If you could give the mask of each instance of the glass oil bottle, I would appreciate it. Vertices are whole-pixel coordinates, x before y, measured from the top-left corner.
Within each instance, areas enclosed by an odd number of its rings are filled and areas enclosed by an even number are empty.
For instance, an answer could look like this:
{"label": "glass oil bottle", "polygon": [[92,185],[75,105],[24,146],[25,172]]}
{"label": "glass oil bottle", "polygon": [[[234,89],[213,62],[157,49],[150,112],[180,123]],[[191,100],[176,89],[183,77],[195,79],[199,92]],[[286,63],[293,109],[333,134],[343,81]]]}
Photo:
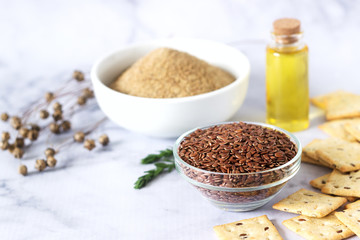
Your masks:
{"label": "glass oil bottle", "polygon": [[308,49],[307,45],[303,43],[302,38],[303,34],[300,30],[300,21],[296,19],[283,18],[275,21],[273,25],[272,39],[266,50],[266,91],[267,123],[274,125],[292,132],[304,130],[309,126],[309,98],[308,75]]}

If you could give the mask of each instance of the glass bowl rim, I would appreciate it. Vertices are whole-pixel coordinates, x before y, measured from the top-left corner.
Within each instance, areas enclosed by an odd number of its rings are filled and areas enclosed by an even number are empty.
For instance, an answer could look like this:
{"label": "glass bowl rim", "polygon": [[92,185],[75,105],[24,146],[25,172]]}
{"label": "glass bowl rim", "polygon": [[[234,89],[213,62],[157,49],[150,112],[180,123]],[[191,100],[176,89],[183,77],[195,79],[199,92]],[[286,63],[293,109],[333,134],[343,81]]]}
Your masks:
{"label": "glass bowl rim", "polygon": [[[294,135],[288,131],[270,124],[262,123],[258,122],[242,121],[231,121],[229,122],[222,122],[209,125],[192,129],[184,133],[178,137],[173,147],[173,153],[175,161],[180,163],[194,170],[209,174],[223,175],[240,176],[251,176],[251,175],[267,173],[282,169],[296,162],[301,160],[302,148],[301,144],[298,138]],[[181,158],[178,154],[178,149],[180,145],[184,138],[193,132],[199,129],[205,129],[216,126],[237,123],[238,123],[241,122],[248,124],[252,124],[276,130],[285,134],[295,143],[297,148],[297,152],[295,156],[291,160],[286,163],[275,168],[268,169],[263,171],[244,173],[228,173],[214,172],[198,168],[191,165],[187,163],[183,160]]]}

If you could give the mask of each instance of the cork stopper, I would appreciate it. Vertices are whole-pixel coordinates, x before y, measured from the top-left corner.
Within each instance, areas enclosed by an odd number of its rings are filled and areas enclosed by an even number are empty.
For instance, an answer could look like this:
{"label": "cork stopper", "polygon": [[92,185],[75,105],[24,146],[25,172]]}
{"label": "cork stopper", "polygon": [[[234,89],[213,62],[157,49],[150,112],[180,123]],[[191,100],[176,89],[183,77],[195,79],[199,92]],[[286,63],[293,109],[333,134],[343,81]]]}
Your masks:
{"label": "cork stopper", "polygon": [[290,35],[300,33],[300,26],[301,24],[299,20],[291,18],[284,18],[274,21],[273,26],[274,30],[274,34],[279,35]]}

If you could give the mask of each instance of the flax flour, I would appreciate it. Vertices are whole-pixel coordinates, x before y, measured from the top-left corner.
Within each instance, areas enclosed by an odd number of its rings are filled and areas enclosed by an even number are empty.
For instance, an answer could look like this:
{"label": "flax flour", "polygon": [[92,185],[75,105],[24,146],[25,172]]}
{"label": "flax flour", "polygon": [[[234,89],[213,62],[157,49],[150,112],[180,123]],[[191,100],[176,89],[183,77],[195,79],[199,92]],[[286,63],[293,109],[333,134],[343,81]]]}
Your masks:
{"label": "flax flour", "polygon": [[211,65],[204,61],[187,53],[167,48],[159,48],[154,50],[136,62],[126,70],[112,83],[110,87],[115,90],[123,93],[135,96],[151,98],[173,98],[191,96],[213,91],[223,87],[229,84],[235,80],[234,76],[218,67]]}

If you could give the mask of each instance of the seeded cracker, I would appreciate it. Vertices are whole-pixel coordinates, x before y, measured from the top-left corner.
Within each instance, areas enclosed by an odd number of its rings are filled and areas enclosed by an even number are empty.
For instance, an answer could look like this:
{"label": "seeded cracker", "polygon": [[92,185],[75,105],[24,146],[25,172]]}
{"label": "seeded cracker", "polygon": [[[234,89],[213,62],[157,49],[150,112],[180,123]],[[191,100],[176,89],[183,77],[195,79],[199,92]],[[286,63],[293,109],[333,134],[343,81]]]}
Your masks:
{"label": "seeded cracker", "polygon": [[334,170],[331,174],[322,190],[322,192],[329,194],[331,194],[343,196],[347,196],[360,197],[360,171],[355,171],[347,173],[342,173],[338,170]]}
{"label": "seeded cracker", "polygon": [[300,190],[288,196],[288,197],[273,205],[273,208],[279,210],[294,213],[305,215],[305,216],[321,218],[327,215],[333,211],[338,208],[347,201],[346,198],[340,197],[334,197],[319,193],[314,192],[306,189],[300,189]]}
{"label": "seeded cracker", "polygon": [[310,157],[306,154],[303,152],[301,157],[301,161],[303,162],[310,163],[315,165],[327,167],[331,168],[330,166],[326,165],[327,164],[319,160],[314,159]]}
{"label": "seeded cracker", "polygon": [[353,121],[345,124],[344,127],[347,133],[353,136],[356,140],[360,142],[360,119],[357,119],[357,121]]}
{"label": "seeded cracker", "polygon": [[345,208],[348,209],[355,209],[353,208],[357,209],[360,209],[360,200],[357,201],[346,205],[345,204]]}
{"label": "seeded cracker", "polygon": [[318,127],[326,133],[333,137],[341,138],[341,139],[352,142],[356,142],[356,138],[352,135],[347,132],[345,128],[345,125],[349,123],[354,123],[358,122],[360,125],[360,121],[359,120],[347,119],[341,119],[343,120],[338,120],[330,121],[326,122]]}
{"label": "seeded cracker", "polygon": [[[323,186],[325,186],[326,183],[328,179],[331,174],[331,173],[327,174],[326,174],[310,181],[310,185],[313,186],[313,187],[321,190]],[[353,202],[357,200],[359,198],[350,196],[345,196],[345,197],[348,201]],[[341,197],[343,197],[342,195]]]}
{"label": "seeded cracker", "polygon": [[360,117],[360,95],[350,94],[343,95],[337,98],[332,98],[328,100],[326,108],[326,118],[327,120],[331,120],[347,118],[351,118]]}
{"label": "seeded cracker", "polygon": [[354,233],[340,221],[336,218],[333,213],[323,218],[314,218],[302,215],[283,221],[283,225],[284,225],[289,229],[308,240],[337,240],[346,238],[354,235]]}
{"label": "seeded cracker", "polygon": [[312,98],[311,99],[311,103],[320,108],[325,109],[326,109],[329,99],[336,98],[340,98],[338,97],[349,95],[349,94],[351,95],[353,94],[342,90],[340,90],[327,94],[323,95]]}
{"label": "seeded cracker", "polygon": [[281,240],[283,239],[275,227],[265,214],[262,216],[256,217],[235,222],[216,226],[213,228],[217,236],[221,240],[245,239],[249,240],[251,239],[255,240],[260,239],[277,240]]}
{"label": "seeded cracker", "polygon": [[327,180],[329,177],[331,173],[327,173],[329,174],[326,174],[310,181],[310,185],[314,187],[315,188],[320,189],[326,184]]}
{"label": "seeded cracker", "polygon": [[[303,156],[307,156],[303,159],[301,161],[313,163],[317,165],[324,166],[331,168],[332,168],[330,165],[325,162],[321,161],[316,153],[316,151],[322,148],[326,148],[327,146],[327,144],[325,140],[317,139],[315,139],[312,141],[303,148]],[[313,162],[310,162],[306,157],[310,157]]]}
{"label": "seeded cracker", "polygon": [[360,237],[360,209],[351,208],[351,209],[344,210],[343,212],[336,212],[335,215],[337,218],[351,230],[359,237]]}
{"label": "seeded cracker", "polygon": [[332,138],[326,140],[327,147],[320,149],[316,151],[317,156],[323,161],[334,167],[342,172],[347,172],[356,170],[360,169],[360,143],[352,143],[339,139]]}

